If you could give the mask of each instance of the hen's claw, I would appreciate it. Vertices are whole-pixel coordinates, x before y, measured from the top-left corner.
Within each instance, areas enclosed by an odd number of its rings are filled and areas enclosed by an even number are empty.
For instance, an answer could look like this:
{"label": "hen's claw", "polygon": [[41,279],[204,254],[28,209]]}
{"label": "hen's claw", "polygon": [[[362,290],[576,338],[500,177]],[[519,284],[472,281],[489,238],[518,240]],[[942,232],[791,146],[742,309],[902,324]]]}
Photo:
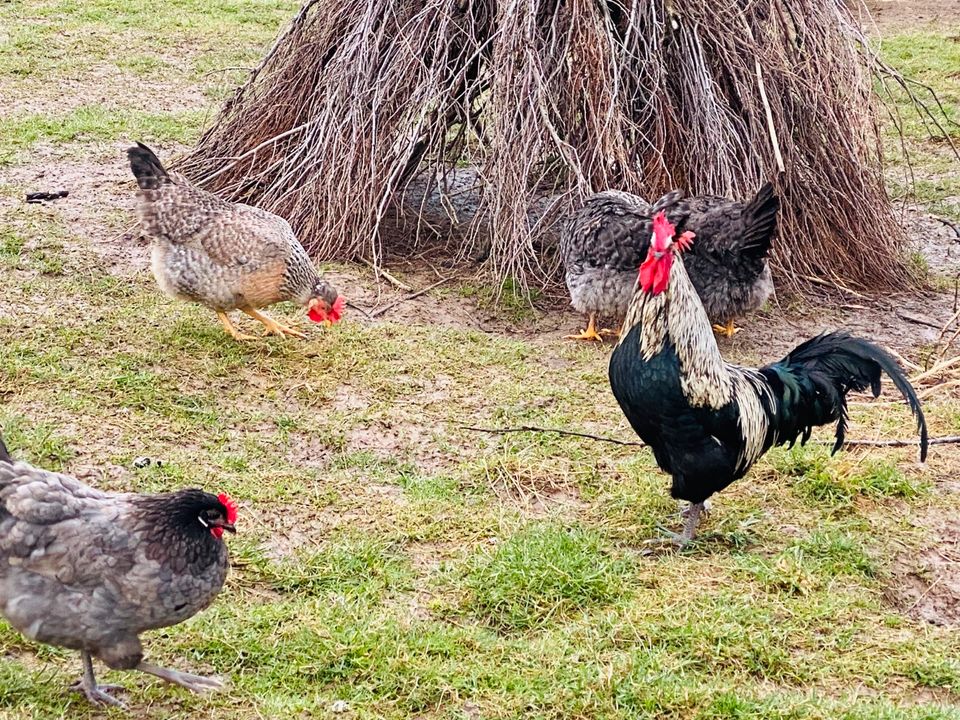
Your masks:
{"label": "hen's claw", "polygon": [[117,685],[94,685],[91,687],[86,687],[81,679],[69,687],[70,692],[82,693],[92,705],[108,705],[118,707],[127,710],[127,706],[121,701],[109,694],[109,691],[123,691],[125,687]]}
{"label": "hen's claw", "polygon": [[69,687],[69,691],[83,693],[90,702],[95,705],[109,705],[126,709],[126,704],[108,694],[108,691],[124,691],[125,687],[118,685],[97,685],[92,664],[92,658],[88,652],[82,650],[81,655],[84,668],[83,676]]}
{"label": "hen's claw", "polygon": [[243,333],[237,330],[225,312],[217,311],[218,317],[227,333],[237,341],[255,340],[258,339],[254,336]]}
{"label": "hen's claw", "polygon": [[588,325],[579,335],[569,335],[565,336],[565,339],[574,340],[588,340],[603,343],[603,337],[596,331],[595,324],[595,313],[590,313]]}
{"label": "hen's claw", "polygon": [[728,338],[732,338],[735,333],[740,332],[740,328],[735,327],[733,319],[731,320],[725,325],[713,324],[713,328],[715,332]]}
{"label": "hen's claw", "polygon": [[265,326],[265,336],[273,335],[280,336],[291,336],[306,339],[307,335],[298,330],[286,326],[274,320],[268,316],[253,309],[243,309],[244,313],[257,320]]}
{"label": "hen's claw", "polygon": [[196,693],[201,693],[219,690],[226,686],[219,678],[196,675],[158,666],[142,661],[137,667],[138,670],[151,674],[168,682],[176,684]]}

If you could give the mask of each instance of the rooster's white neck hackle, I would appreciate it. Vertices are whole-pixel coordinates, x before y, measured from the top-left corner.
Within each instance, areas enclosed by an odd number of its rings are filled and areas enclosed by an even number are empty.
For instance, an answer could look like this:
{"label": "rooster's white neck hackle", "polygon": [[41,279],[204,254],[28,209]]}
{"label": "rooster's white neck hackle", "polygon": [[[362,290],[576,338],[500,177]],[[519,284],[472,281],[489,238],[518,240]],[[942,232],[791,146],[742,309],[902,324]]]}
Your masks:
{"label": "rooster's white neck hackle", "polygon": [[624,343],[632,327],[639,325],[640,329],[636,336],[642,358],[647,362],[665,348],[669,341],[673,345],[680,363],[680,385],[685,398],[693,407],[721,408],[733,400],[737,402],[740,431],[744,441],[738,464],[745,468],[761,454],[769,426],[769,420],[761,398],[770,399],[767,384],[756,371],[726,363],[721,355],[709,318],[681,260],[678,256],[673,261],[666,290],[656,296],[644,291],[638,286],[627,312],[619,341]]}

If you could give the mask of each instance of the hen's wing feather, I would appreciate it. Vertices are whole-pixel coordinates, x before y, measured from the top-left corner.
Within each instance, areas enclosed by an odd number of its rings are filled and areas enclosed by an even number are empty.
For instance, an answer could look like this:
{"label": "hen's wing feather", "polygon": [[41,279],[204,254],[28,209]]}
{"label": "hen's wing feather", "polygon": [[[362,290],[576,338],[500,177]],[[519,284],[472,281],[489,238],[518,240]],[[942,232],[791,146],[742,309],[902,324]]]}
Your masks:
{"label": "hen's wing feather", "polygon": [[145,230],[149,235],[161,238],[175,244],[194,244],[217,263],[227,266],[245,265],[258,266],[287,258],[296,239],[288,222],[279,216],[249,205],[229,202],[191,185],[184,179],[171,174],[172,182],[161,185],[155,190],[140,190],[139,213]]}

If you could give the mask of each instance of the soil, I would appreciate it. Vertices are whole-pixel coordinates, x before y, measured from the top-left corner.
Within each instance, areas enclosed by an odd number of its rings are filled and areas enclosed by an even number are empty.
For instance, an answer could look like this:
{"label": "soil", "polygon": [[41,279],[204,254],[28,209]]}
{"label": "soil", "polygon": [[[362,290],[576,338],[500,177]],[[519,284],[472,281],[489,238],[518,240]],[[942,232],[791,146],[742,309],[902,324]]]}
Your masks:
{"label": "soil", "polygon": [[933,542],[918,553],[914,551],[904,552],[896,561],[893,567],[893,577],[887,593],[890,601],[906,615],[939,626],[960,627],[960,520],[939,514],[922,519],[918,524],[927,529]]}
{"label": "soil", "polygon": [[[864,19],[864,25],[869,28],[873,23],[880,32],[888,28],[896,28],[901,30],[905,27],[916,27],[928,25],[936,25],[946,27],[954,27],[960,32],[960,0],[867,0],[866,5],[871,17]],[[855,14],[860,3],[856,0],[848,0],[847,5],[852,8]]]}

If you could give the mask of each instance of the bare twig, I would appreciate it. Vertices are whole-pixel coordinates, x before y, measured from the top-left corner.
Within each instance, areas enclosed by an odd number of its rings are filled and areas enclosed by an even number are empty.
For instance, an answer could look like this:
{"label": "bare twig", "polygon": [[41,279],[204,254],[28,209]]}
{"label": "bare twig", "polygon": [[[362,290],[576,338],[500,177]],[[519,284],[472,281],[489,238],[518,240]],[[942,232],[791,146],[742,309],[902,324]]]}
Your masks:
{"label": "bare twig", "polygon": [[369,315],[370,318],[375,318],[381,315],[403,303],[421,296],[450,280],[450,278],[441,278],[441,279],[418,291],[410,293],[402,298],[383,307],[372,311]]}
{"label": "bare twig", "polygon": [[634,441],[626,441],[618,439],[586,433],[555,428],[546,428],[537,426],[527,425],[505,428],[487,428],[462,425],[461,428],[467,430],[492,434],[504,434],[522,432],[545,432],[568,436],[579,437],[626,446],[646,447],[645,443]]}
{"label": "bare twig", "polygon": [[[529,425],[501,428],[489,428],[461,425],[461,429],[492,434],[505,434],[523,432],[542,432],[583,438],[625,446],[646,447],[646,443],[635,441],[627,441],[614,438],[575,431]],[[906,447],[919,445],[919,441],[913,440],[891,439],[893,440],[844,440],[844,446]],[[937,438],[930,438],[928,445],[956,444],[960,443],[960,436],[945,436]],[[823,444],[832,445],[834,440],[815,440],[815,444]]]}
{"label": "bare twig", "polygon": [[408,293],[413,291],[412,287],[397,278],[381,266],[378,266],[371,262],[363,258],[362,262],[372,269],[373,269],[376,276],[381,276],[398,289]]}

